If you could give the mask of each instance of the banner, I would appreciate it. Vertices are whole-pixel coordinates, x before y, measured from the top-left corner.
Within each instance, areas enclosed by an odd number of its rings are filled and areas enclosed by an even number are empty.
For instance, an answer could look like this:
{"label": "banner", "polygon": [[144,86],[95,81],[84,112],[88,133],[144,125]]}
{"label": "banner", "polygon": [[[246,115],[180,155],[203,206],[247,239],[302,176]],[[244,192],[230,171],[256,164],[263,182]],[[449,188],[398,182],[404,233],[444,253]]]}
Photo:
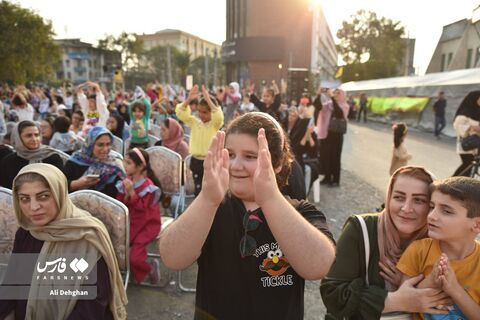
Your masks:
{"label": "banner", "polygon": [[[371,112],[375,114],[385,114],[389,112],[421,112],[425,108],[429,101],[429,97],[379,97],[373,96],[368,98],[367,109]],[[359,98],[356,98],[355,100],[358,106],[359,104]]]}

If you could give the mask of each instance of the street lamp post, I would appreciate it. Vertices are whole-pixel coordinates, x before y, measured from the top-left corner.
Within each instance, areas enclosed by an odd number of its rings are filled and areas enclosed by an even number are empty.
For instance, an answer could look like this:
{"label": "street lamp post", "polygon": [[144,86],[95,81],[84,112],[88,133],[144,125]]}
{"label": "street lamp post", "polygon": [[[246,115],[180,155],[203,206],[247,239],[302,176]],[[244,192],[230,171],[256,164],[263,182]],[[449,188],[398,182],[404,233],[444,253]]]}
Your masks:
{"label": "street lamp post", "polygon": [[282,81],[282,70],[283,66],[280,62],[278,65],[279,73],[279,82],[277,83],[281,83]]}

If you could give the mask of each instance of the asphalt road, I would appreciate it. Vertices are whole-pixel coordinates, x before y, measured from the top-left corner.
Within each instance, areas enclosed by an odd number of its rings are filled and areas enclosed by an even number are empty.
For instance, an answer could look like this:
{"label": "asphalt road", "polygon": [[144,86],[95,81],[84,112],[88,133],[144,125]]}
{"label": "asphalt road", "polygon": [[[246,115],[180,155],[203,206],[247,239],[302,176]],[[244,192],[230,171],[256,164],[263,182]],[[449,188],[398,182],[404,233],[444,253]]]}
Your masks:
{"label": "asphalt road", "polygon": [[[393,134],[391,128],[387,125],[369,122],[366,124],[362,123],[350,122],[348,131],[345,137],[342,158],[342,168],[355,174],[366,182],[380,190],[384,191],[389,179],[389,170],[391,161],[393,145]],[[408,164],[420,165],[424,166],[434,173],[437,178],[445,178],[452,175],[455,170],[460,164],[460,159],[455,150],[455,139],[450,137],[442,137],[441,140],[436,140],[432,133],[409,130],[405,141],[407,150],[413,157]]]}

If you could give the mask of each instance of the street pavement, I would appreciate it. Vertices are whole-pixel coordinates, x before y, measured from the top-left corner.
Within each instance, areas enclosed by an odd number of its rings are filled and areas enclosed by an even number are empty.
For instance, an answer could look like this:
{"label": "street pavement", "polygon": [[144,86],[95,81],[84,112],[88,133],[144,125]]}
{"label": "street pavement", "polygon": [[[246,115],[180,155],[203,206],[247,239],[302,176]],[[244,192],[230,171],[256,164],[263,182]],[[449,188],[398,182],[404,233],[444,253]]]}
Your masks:
{"label": "street pavement", "polygon": [[[364,180],[378,189],[384,191],[389,179],[389,171],[393,148],[393,134],[390,126],[383,124],[368,122],[367,124],[354,122],[350,122],[347,134],[345,136],[342,158],[342,168],[346,170],[354,173]],[[409,164],[424,166],[434,173],[437,178],[445,178],[451,176],[455,170],[460,164],[460,158],[455,151],[456,138],[444,137],[437,141],[432,133],[422,132],[411,129],[408,131],[405,143],[408,151],[413,157],[409,162]]]}
{"label": "street pavement", "polygon": [[[345,137],[342,159],[342,176],[339,188],[321,188],[320,202],[315,204],[325,215],[336,240],[339,236],[344,223],[348,216],[359,213],[374,212],[384,200],[385,189],[389,178],[388,174],[391,158],[393,142],[391,127],[383,124],[374,123],[360,124],[352,122]],[[169,270],[162,266],[162,288],[155,288],[136,285],[130,285],[127,292],[129,300],[128,309],[129,319],[139,320],[168,319],[192,319],[194,311],[194,294],[181,292],[177,289],[177,273]],[[460,163],[459,158],[455,153],[455,139],[446,137],[439,141],[434,138],[434,134],[410,130],[407,139],[407,149],[413,156],[411,164],[424,165],[432,171],[440,178],[449,176]],[[320,281],[306,281],[305,292],[305,320],[323,319],[326,312],[319,293]],[[196,264],[183,272],[184,285],[195,286],[196,272]],[[311,194],[309,199],[313,201]]]}

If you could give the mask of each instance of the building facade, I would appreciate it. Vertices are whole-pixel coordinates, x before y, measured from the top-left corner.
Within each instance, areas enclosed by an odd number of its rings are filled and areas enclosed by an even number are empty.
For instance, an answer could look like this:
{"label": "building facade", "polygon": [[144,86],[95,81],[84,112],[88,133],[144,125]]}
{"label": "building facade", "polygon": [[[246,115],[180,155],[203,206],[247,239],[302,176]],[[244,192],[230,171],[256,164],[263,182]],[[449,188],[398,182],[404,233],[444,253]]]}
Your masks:
{"label": "building facade", "polygon": [[137,35],[137,37],[143,41],[144,49],[149,50],[158,46],[172,46],[176,48],[180,51],[185,51],[190,53],[191,61],[201,56],[213,56],[220,53],[221,46],[180,30],[166,29],[152,34],[147,34]]}
{"label": "building facade", "polygon": [[461,69],[480,68],[480,6],[473,10],[472,18],[467,19],[463,19],[450,24],[443,27],[442,33],[426,72],[426,73],[443,72]]}
{"label": "building facade", "polygon": [[306,70],[320,80],[333,80],[335,75],[337,66],[337,54],[333,38],[322,11],[320,5],[315,5],[309,0],[264,0],[260,1],[252,0],[227,0],[226,13],[227,26],[226,31],[226,40],[222,46],[222,62],[226,64],[227,81],[242,81],[250,80],[258,85],[264,81],[269,82],[275,79],[278,83],[289,78],[289,71]]}
{"label": "building facade", "polygon": [[121,68],[121,56],[120,52],[107,50],[96,48],[91,44],[80,41],[80,39],[59,39],[54,41],[62,48],[63,52],[62,58],[57,67],[56,72],[56,80],[67,80],[76,85],[89,80],[102,83],[108,83],[112,82],[112,78],[116,70]]}

